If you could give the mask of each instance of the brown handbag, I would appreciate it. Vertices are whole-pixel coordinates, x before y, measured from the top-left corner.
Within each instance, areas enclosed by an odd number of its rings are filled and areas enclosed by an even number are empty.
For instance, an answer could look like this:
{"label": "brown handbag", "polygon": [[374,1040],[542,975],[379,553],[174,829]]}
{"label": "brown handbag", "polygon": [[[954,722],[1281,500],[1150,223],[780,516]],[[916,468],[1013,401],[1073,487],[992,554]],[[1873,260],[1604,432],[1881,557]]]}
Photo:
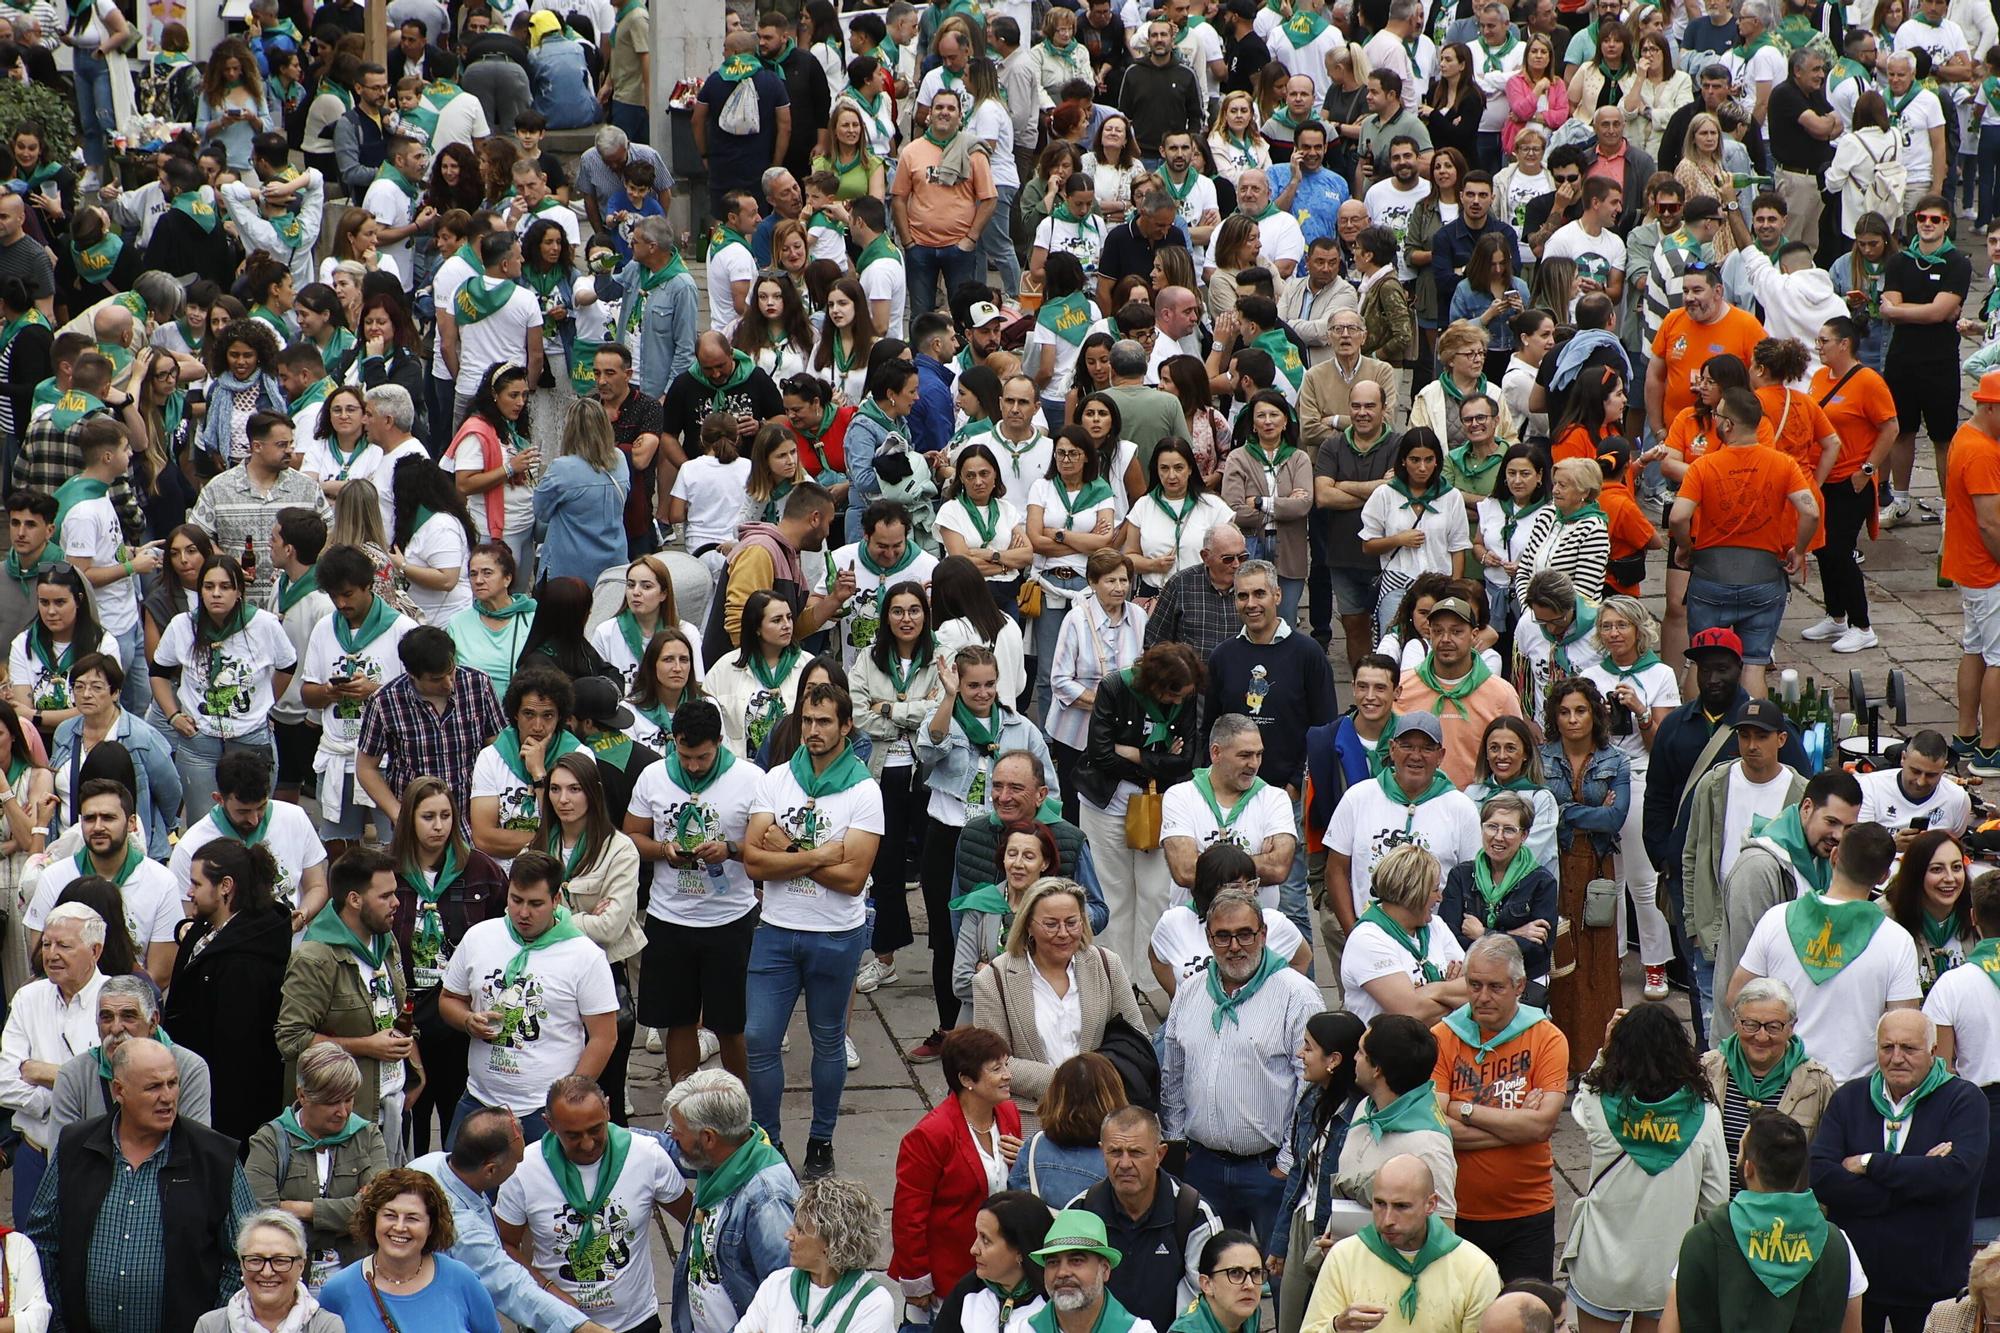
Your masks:
{"label": "brown handbag", "polygon": [[1150,782],[1144,792],[1134,794],[1130,797],[1125,815],[1125,843],[1130,850],[1153,851],[1160,847],[1163,816],[1163,800],[1157,782]]}

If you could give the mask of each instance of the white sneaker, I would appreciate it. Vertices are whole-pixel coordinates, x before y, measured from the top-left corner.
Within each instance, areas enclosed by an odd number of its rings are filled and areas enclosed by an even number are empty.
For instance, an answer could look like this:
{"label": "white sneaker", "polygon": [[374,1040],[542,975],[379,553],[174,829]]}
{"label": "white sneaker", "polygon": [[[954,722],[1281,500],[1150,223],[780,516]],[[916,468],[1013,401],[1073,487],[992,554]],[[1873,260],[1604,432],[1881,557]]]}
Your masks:
{"label": "white sneaker", "polygon": [[664,1045],[663,1038],[658,1029],[649,1027],[645,1031],[644,1048],[648,1054],[658,1055],[664,1054]]}
{"label": "white sneaker", "polygon": [[847,1069],[851,1071],[860,1068],[862,1062],[860,1055],[851,1037],[846,1037],[844,1041],[846,1065]]}
{"label": "white sneaker", "polygon": [[1801,637],[1807,641],[1820,642],[1830,641],[1839,638],[1847,632],[1848,627],[1844,618],[1839,619],[1827,617],[1801,632]]}
{"label": "white sneaker", "polygon": [[701,1027],[698,1031],[698,1064],[703,1064],[720,1054],[720,1044],[718,1036],[714,1032]]}
{"label": "white sneaker", "polygon": [[88,195],[96,195],[102,188],[103,180],[100,170],[95,167],[87,167],[79,183],[79,188],[82,193]]}
{"label": "white sneaker", "polygon": [[1897,497],[1880,511],[1879,526],[1884,529],[1894,528],[1911,522],[1911,503],[1907,497]]}
{"label": "white sneaker", "polygon": [[1879,638],[1871,628],[1851,627],[1832,646],[1832,651],[1839,653],[1852,653],[1879,647]]}
{"label": "white sneaker", "polygon": [[865,994],[873,992],[881,985],[895,983],[898,978],[893,962],[886,964],[871,956],[862,965],[857,974],[854,988],[857,992]]}

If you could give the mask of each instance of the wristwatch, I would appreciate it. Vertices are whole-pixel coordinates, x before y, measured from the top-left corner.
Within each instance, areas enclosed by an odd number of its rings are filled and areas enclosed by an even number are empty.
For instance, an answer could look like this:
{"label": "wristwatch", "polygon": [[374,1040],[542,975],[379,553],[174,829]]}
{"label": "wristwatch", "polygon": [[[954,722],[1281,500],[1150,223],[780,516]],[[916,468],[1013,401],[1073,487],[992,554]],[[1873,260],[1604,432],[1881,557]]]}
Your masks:
{"label": "wristwatch", "polygon": [[1873,478],[1877,473],[1877,470],[1873,464],[1865,461],[1861,466],[1859,470],[1862,475]]}
{"label": "wristwatch", "polygon": [[1459,1104],[1460,1120],[1467,1125],[1471,1124],[1475,1103],[1470,1100]]}

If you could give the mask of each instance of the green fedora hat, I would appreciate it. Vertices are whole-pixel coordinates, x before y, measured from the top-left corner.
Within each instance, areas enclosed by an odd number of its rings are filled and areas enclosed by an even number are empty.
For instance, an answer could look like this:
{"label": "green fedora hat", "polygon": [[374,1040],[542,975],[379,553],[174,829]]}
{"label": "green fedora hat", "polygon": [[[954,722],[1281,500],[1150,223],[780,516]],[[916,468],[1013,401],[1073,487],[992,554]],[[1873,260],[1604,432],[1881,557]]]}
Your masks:
{"label": "green fedora hat", "polygon": [[1121,1254],[1108,1244],[1104,1222],[1097,1214],[1081,1209],[1069,1209],[1058,1214],[1052,1221],[1043,1246],[1030,1256],[1039,1264],[1060,1253],[1081,1251],[1095,1254],[1105,1259],[1115,1268],[1121,1260]]}

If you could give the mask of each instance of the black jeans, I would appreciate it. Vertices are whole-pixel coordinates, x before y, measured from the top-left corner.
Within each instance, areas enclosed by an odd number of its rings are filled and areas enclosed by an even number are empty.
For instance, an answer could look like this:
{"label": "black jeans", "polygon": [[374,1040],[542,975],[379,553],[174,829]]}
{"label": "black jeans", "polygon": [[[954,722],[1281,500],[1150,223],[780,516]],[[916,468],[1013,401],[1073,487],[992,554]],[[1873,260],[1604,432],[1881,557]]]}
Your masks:
{"label": "black jeans", "polygon": [[1501,1220],[1481,1221],[1458,1218],[1455,1224],[1457,1235],[1475,1245],[1493,1260],[1503,1283],[1526,1277],[1548,1282],[1555,1267],[1555,1211],[1551,1209],[1539,1214]]}
{"label": "black jeans", "polygon": [[928,937],[932,953],[932,980],[940,1030],[948,1031],[956,1026],[961,1005],[951,986],[955,947],[950,911],[959,828],[925,815],[925,844],[920,874],[928,922]]}
{"label": "black jeans", "polygon": [[1869,1293],[1862,1296],[1862,1333],[1882,1333],[1886,1324],[1889,1333],[1922,1333],[1929,1313],[1928,1305],[1905,1307],[1880,1304]]}
{"label": "black jeans", "polygon": [[1333,595],[1327,546],[1330,533],[1331,511],[1315,507],[1309,515],[1308,528],[1310,562],[1307,584],[1308,613],[1312,638],[1330,643],[1334,621]]}
{"label": "black jeans", "polygon": [[1079,796],[1076,785],[1077,775],[1084,757],[1084,751],[1073,748],[1051,738],[1046,742],[1056,771],[1057,783],[1060,789],[1063,820],[1073,824],[1077,824]]}
{"label": "black jeans", "polygon": [[416,993],[417,1046],[426,1076],[421,1095],[404,1109],[412,1158],[431,1151],[431,1116],[436,1113],[440,1126],[440,1144],[449,1133],[452,1115],[466,1090],[468,1074],[469,1036],[443,1022],[438,1010],[439,987]]}
{"label": "black jeans", "polygon": [[892,954],[914,943],[906,887],[911,825],[922,826],[922,804],[927,792],[917,780],[917,766],[885,767],[879,780],[883,799],[885,830],[879,845],[870,892],[877,911],[871,950],[874,955]]}
{"label": "black jeans", "polygon": [[1817,553],[1827,614],[1836,619],[1845,617],[1850,627],[1868,629],[1870,622],[1865,582],[1855,559],[1859,533],[1864,530],[1875,507],[1875,497],[1870,488],[1857,492],[1850,481],[1830,482],[1822,493],[1825,518],[1825,544]]}

